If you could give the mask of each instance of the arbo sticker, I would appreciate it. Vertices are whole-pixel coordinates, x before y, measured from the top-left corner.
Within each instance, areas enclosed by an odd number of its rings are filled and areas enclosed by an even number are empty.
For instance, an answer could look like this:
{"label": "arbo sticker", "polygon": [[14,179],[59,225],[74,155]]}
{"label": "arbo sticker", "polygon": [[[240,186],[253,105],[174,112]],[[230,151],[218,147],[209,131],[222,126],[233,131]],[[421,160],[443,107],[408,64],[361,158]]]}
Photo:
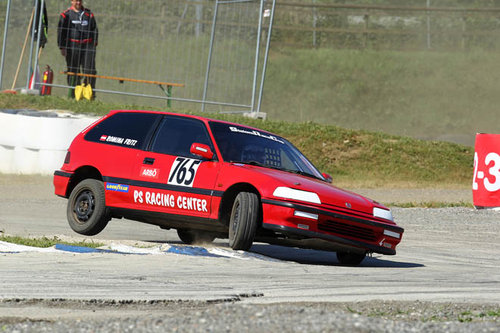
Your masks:
{"label": "arbo sticker", "polygon": [[149,178],[158,179],[159,177],[160,170],[156,168],[146,167],[142,167],[140,171],[140,176],[143,177]]}
{"label": "arbo sticker", "polygon": [[172,166],[169,175],[168,180],[168,184],[183,186],[192,187],[194,182],[195,177],[199,166],[201,164],[201,160],[193,159],[182,157],[177,157]]}

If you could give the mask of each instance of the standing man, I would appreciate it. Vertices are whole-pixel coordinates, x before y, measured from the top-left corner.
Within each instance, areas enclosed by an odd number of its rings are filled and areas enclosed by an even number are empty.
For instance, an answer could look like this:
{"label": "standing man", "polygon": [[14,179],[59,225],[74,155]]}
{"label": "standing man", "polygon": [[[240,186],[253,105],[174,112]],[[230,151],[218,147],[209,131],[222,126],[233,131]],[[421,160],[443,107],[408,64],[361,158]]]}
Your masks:
{"label": "standing man", "polygon": [[[88,9],[83,7],[82,0],[71,0],[71,7],[60,14],[60,19],[58,25],[58,46],[67,63],[67,72],[80,73],[80,67],[84,74],[96,74],[95,62],[96,54],[96,48],[98,44],[98,28],[93,13]],[[80,77],[76,76],[68,75],[67,81],[69,86],[80,85]],[[96,79],[93,77],[84,77],[84,83],[89,84],[94,90]]]}

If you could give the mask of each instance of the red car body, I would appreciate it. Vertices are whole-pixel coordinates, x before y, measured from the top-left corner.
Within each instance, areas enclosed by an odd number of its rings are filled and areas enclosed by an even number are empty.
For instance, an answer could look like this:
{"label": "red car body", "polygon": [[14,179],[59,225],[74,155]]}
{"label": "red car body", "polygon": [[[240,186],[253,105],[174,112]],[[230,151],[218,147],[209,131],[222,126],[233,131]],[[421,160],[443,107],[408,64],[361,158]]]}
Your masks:
{"label": "red car body", "polygon": [[85,235],[94,235],[101,231],[111,218],[126,218],[177,230],[181,239],[187,243],[212,240],[217,237],[229,238],[232,249],[248,250],[254,241],[334,251],[341,262],[347,264],[358,264],[368,252],[394,255],[404,230],[395,224],[389,208],[362,196],[333,186],[303,155],[286,140],[274,134],[246,126],[201,117],[150,111],[122,111],[111,112],[78,134],[70,145],[66,159],[61,169],[54,173],[55,194],[69,199],[67,212],[70,225],[75,231]]}

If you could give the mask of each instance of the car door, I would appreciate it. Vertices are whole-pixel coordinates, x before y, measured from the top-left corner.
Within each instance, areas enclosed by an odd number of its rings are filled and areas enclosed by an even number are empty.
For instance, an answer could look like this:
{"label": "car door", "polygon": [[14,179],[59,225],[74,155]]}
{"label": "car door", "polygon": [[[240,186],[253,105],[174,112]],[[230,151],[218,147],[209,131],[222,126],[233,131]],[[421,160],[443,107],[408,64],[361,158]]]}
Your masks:
{"label": "car door", "polygon": [[133,198],[136,209],[179,215],[199,217],[210,217],[215,211],[211,208],[213,192],[219,170],[219,163],[215,160],[205,160],[198,156],[190,153],[190,147],[195,142],[207,145],[214,151],[205,123],[195,118],[167,115],[162,120],[148,150],[141,151],[137,157],[133,174],[134,183],[139,186],[134,187]]}
{"label": "car door", "polygon": [[126,206],[129,200],[130,190],[130,176],[134,167],[133,162],[136,158],[138,153],[147,146],[152,134],[152,131],[162,115],[158,113],[150,113],[129,111],[131,112],[119,112],[113,114],[92,128],[85,136],[85,141],[88,141],[86,158],[88,159],[85,164],[91,165],[101,173],[104,183],[106,202],[107,206],[118,207]]}

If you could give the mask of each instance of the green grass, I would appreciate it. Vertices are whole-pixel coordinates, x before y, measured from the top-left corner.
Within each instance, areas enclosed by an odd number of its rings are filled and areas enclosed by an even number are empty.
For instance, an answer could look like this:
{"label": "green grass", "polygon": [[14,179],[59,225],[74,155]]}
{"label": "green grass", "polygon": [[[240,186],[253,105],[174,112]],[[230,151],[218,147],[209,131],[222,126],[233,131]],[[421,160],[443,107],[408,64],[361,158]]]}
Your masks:
{"label": "green grass", "polygon": [[[475,133],[500,133],[500,122],[495,121],[500,98],[497,87],[500,79],[500,52],[477,49],[457,52],[433,51],[406,52],[402,51],[336,49],[332,48],[308,49],[279,48],[271,45],[261,111],[266,112],[269,120],[301,123],[311,121],[316,123],[335,125],[343,128],[360,129],[416,138],[455,142],[473,146]],[[100,46],[98,68],[99,74],[165,81],[183,82],[186,87],[173,89],[173,97],[201,99],[205,74],[207,39],[187,39],[180,42],[173,37],[165,37],[158,46],[160,51],[168,53],[168,58],[151,56],[139,64],[132,53],[121,47],[114,31],[107,31]],[[214,57],[208,99],[243,104],[250,103],[252,66],[248,66],[248,59],[251,49],[242,46],[236,47],[229,38],[219,49],[230,49],[232,53]],[[40,62],[42,67],[47,63],[55,70],[55,84],[65,84],[65,76],[58,72],[66,68],[55,44],[55,33],[53,28],[49,44],[43,51]],[[157,86],[131,83],[121,84],[117,81],[100,79],[96,87],[103,89],[141,92],[152,95],[162,94]],[[164,107],[165,100],[141,99],[131,96],[101,93],[98,98],[109,103],[136,103]],[[14,46],[7,56],[4,77],[4,88],[10,87],[19,55]],[[158,40],[130,35],[131,44],[140,50],[149,50],[148,45],[157,44]],[[201,109],[199,104],[173,101],[174,106],[195,111]],[[10,31],[13,40],[22,40],[24,32],[20,29]],[[27,73],[22,72],[17,83],[18,88],[25,83]],[[238,65],[218,64],[229,56]],[[66,89],[53,88],[53,94],[66,95]],[[228,110],[229,108],[208,105],[209,110]],[[112,54],[114,63],[109,62]]]}
{"label": "green grass", "polygon": [[464,201],[456,202],[438,202],[430,201],[428,202],[418,202],[396,203],[384,203],[387,205],[392,207],[409,208],[438,208],[459,207],[463,207],[474,208],[474,205],[470,202],[462,202]]}
{"label": "green grass", "polygon": [[364,129],[420,138],[441,139],[473,145],[474,134],[479,132],[492,133],[500,131],[500,123],[493,121],[500,99],[497,88],[500,77],[500,53],[479,50],[464,52],[408,52],[367,50],[311,49],[298,50],[282,49],[273,52],[269,62],[269,68],[266,80],[263,110],[270,118],[291,121],[314,121],[320,123],[333,124],[343,127]]}
{"label": "green grass", "polygon": [[[286,137],[304,153],[320,170],[332,174],[335,185],[354,187],[411,187],[469,188],[473,171],[473,148],[462,145],[444,142],[419,140],[411,138],[361,130],[352,130],[330,125],[311,122],[290,122],[253,119],[240,116],[223,114],[203,114],[210,117],[242,123],[264,129]],[[20,95],[0,94],[0,109],[27,108],[42,110],[51,109],[69,110],[80,113],[102,115],[113,109],[152,109],[147,106],[108,104],[101,102],[78,102],[64,98],[50,96],[40,97]]]}
{"label": "green grass", "polygon": [[[477,50],[462,52],[414,52],[336,49],[285,49],[274,49],[270,55],[263,98],[262,109],[270,120],[302,123],[311,121],[315,123],[334,125],[345,128],[366,130],[423,139],[455,142],[473,146],[475,133],[500,133],[500,123],[494,120],[500,97],[496,89],[500,76],[500,53]],[[211,98],[230,99],[234,102],[249,102],[241,98],[244,94],[246,77],[240,77],[237,85],[229,71],[215,71]],[[183,67],[181,57],[169,68],[168,73],[185,72],[190,74],[185,88],[174,88],[174,97],[199,98],[204,73],[191,73],[192,69]],[[120,104],[124,101],[162,107],[166,102],[109,94],[101,94],[98,99],[111,103]],[[157,74],[148,67],[139,67],[119,74],[126,77],[157,78]],[[115,82],[101,82],[101,87],[108,85],[111,90],[132,90],[140,88],[130,84],[120,85]],[[174,101],[174,105],[194,111],[200,110],[199,104],[184,104]],[[124,69],[132,61],[121,55],[118,60]],[[62,60],[53,55],[49,56],[51,50],[47,50],[46,58]],[[63,83],[64,77],[57,74],[58,83]],[[151,86],[151,93],[157,93],[157,87]],[[195,47],[186,41],[186,47]],[[64,90],[54,89],[59,94]],[[221,91],[220,86],[228,86]],[[217,108],[208,106],[211,111]]]}
{"label": "green grass", "polygon": [[423,312],[415,312],[415,307],[402,303],[384,307],[364,308],[362,310],[356,309],[356,305],[350,306],[346,306],[346,311],[352,314],[356,314],[369,317],[378,318],[403,320],[418,320],[422,322],[458,322],[462,323],[479,322],[483,322],[488,321],[495,322],[500,319],[500,309],[494,305],[484,306],[478,307],[474,305],[460,305],[460,309],[456,309],[452,304],[441,304],[443,305],[434,304],[427,306]]}
{"label": "green grass", "polygon": [[57,244],[63,244],[75,246],[80,246],[93,248],[97,248],[102,246],[105,244],[101,243],[92,241],[84,241],[70,242],[62,241],[58,238],[54,236],[53,238],[42,237],[38,238],[29,238],[17,236],[0,235],[0,241],[18,244],[27,246],[45,248],[51,247]]}

